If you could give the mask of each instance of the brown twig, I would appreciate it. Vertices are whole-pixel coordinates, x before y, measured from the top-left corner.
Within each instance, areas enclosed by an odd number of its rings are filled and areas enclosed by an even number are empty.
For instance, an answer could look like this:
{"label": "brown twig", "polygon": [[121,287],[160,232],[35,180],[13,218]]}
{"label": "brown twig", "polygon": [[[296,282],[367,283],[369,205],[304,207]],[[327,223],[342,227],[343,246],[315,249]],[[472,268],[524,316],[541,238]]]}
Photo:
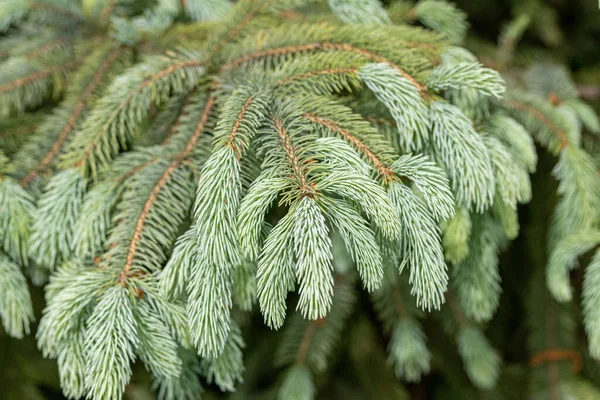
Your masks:
{"label": "brown twig", "polygon": [[108,56],[101,66],[91,82],[86,88],[69,118],[66,124],[63,128],[57,140],[46,155],[34,169],[19,182],[20,186],[25,186],[43,170],[47,167],[58,154],[62,148],[64,143],[71,132],[72,132],[85,109],[89,98],[100,83],[102,79],[108,71],[116,58],[121,54],[123,47],[118,45]]}
{"label": "brown twig", "polygon": [[373,151],[364,143],[356,137],[349,131],[341,127],[330,120],[308,113],[304,113],[303,117],[320,125],[328,128],[344,137],[349,142],[353,145],[366,156],[386,182],[390,181],[394,175],[392,169],[379,159]]}
{"label": "brown twig", "polygon": [[557,126],[551,121],[542,113],[538,110],[532,107],[517,101],[512,101],[508,103],[511,107],[527,112],[532,115],[537,119],[543,124],[545,125],[555,133],[561,142],[561,149],[565,148],[569,145],[569,141],[566,134]]}
{"label": "brown twig", "polygon": [[205,62],[198,60],[192,60],[190,61],[183,61],[172,65],[164,69],[144,80],[136,90],[135,90],[120,103],[117,110],[109,120],[105,123],[89,145],[86,148],[83,152],[83,155],[78,163],[76,163],[76,167],[82,165],[89,157],[96,146],[98,141],[106,132],[108,128],[113,121],[115,115],[122,111],[130,102],[132,98],[154,82],[180,69],[192,66],[200,66]]}
{"label": "brown twig", "polygon": [[137,220],[126,258],[126,262],[120,277],[120,282],[125,282],[131,275],[131,270],[143,232],[149,214],[161,191],[177,169],[185,160],[203,133],[215,103],[215,97],[211,95],[208,99],[199,123],[197,125],[193,135],[189,140],[185,148],[179,154],[175,160],[169,165],[152,190],[150,195],[146,201],[142,210]]}

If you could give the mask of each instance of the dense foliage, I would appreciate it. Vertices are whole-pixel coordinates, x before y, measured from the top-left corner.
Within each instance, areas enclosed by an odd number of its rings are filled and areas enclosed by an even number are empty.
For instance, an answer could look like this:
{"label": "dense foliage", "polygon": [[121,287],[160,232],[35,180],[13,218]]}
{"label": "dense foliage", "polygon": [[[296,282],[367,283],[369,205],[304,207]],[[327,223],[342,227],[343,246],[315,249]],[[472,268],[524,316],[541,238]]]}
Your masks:
{"label": "dense foliage", "polygon": [[[596,359],[600,359],[600,187],[598,140],[600,121],[563,66],[548,62],[521,66],[517,43],[538,24],[534,8],[520,8],[504,28],[497,47],[473,44],[485,66],[463,46],[469,25],[466,14],[453,4],[436,0],[380,2],[376,0],[157,0],[4,0],[0,6],[0,115],[0,316],[7,335],[20,339],[33,332],[43,356],[56,360],[61,391],[68,398],[112,399],[131,398],[193,399],[228,391],[241,398],[408,398],[427,388],[426,398],[522,398],[524,385],[533,399],[600,399]],[[21,379],[2,394],[3,398],[45,398],[52,395],[53,378]],[[47,361],[18,361],[27,350],[8,350],[7,380],[26,368],[49,370]],[[44,289],[43,313],[36,317],[30,287],[28,280]],[[526,349],[510,343],[510,330],[527,337]],[[499,262],[524,225],[515,251]],[[571,279],[579,260],[584,260],[584,277]],[[354,367],[338,372],[333,361]],[[519,215],[518,204],[532,204]]]}

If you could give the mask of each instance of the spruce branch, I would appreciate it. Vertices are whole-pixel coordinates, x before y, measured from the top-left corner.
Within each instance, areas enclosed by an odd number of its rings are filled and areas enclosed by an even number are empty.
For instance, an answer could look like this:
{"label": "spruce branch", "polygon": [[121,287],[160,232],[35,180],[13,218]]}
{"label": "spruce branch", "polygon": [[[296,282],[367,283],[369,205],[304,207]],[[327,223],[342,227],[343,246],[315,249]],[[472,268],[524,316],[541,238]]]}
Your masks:
{"label": "spruce branch", "polygon": [[386,332],[391,335],[388,347],[388,363],[393,364],[396,377],[412,381],[416,381],[429,371],[432,356],[426,344],[426,338],[417,319],[422,313],[412,298],[408,294],[410,287],[405,276],[398,277],[394,266],[388,261],[385,266],[386,278],[381,288],[372,293],[372,299],[376,310]]}
{"label": "spruce branch", "polygon": [[[198,253],[201,258],[201,269],[210,271],[201,271],[203,279],[188,286],[188,311],[192,316],[190,323],[193,333],[193,339],[201,354],[216,357],[222,350],[229,331],[229,310],[224,310],[231,305],[231,271],[241,262],[236,241],[235,223],[241,188],[239,157],[243,155],[256,132],[259,124],[264,116],[264,106],[261,100],[254,102],[253,97],[245,97],[242,90],[239,96],[232,96],[225,106],[215,131],[215,150],[203,168],[204,181],[199,185],[196,197],[194,218],[199,234],[197,239]],[[223,300],[214,295],[217,291],[228,298]],[[213,307],[201,300],[212,300]],[[202,240],[203,235],[208,239]],[[222,288],[214,286],[226,286]]]}
{"label": "spruce branch", "polygon": [[[110,283],[111,276],[102,270],[86,270],[78,261],[72,261],[64,264],[51,279],[47,296],[48,302],[39,325],[37,336],[38,344],[45,356],[57,357],[62,346],[69,341],[69,337],[80,328],[81,321],[89,316],[90,306],[93,302],[99,288]],[[73,278],[74,273],[78,274]]]}
{"label": "spruce branch", "polygon": [[478,322],[488,321],[493,315],[498,305],[501,291],[497,252],[503,240],[503,233],[498,225],[493,219],[483,216],[473,217],[473,223],[469,245],[470,252],[463,262],[456,264],[453,273],[454,290],[464,312],[467,317]]}
{"label": "spruce branch", "polygon": [[400,215],[403,228],[403,233],[400,245],[401,254],[403,261],[398,267],[400,273],[406,265],[409,269],[409,281],[412,286],[411,293],[416,296],[416,301],[418,306],[428,310],[432,308],[439,309],[444,300],[443,293],[447,290],[448,278],[439,231],[435,221],[430,214],[424,201],[416,195],[406,186],[395,183],[388,187],[388,194]]}
{"label": "spruce branch", "polygon": [[265,241],[258,261],[257,278],[257,292],[259,305],[267,325],[272,328],[278,329],[283,325],[286,313],[286,302],[287,292],[293,290],[295,286],[295,264],[293,248],[294,207],[277,224],[270,233]]}
{"label": "spruce branch", "polygon": [[521,191],[519,178],[518,165],[515,161],[513,155],[508,150],[504,144],[494,137],[490,135],[483,135],[483,141],[490,154],[490,160],[494,174],[496,186],[495,191],[495,197],[512,209],[516,209],[517,203],[519,199]]}
{"label": "spruce branch", "polygon": [[[411,28],[372,28],[368,30],[362,27],[354,28],[341,26],[334,30],[326,24],[321,27],[306,29],[300,24],[296,30],[298,34],[292,39],[276,29],[272,30],[268,41],[262,42],[258,48],[256,42],[242,43],[238,47],[234,48],[232,53],[221,67],[221,71],[228,71],[250,63],[254,63],[266,60],[273,62],[294,55],[317,52],[333,52],[353,54],[373,63],[385,63],[404,74],[411,73],[403,70],[399,65],[400,60],[405,59],[405,50],[412,49],[417,60],[412,59],[411,70],[415,64],[430,65],[435,57],[439,56],[440,49],[443,45],[438,36]],[[392,43],[396,46],[385,46]]]}
{"label": "spruce branch", "polygon": [[432,139],[432,145],[436,158],[441,162],[447,173],[458,204],[480,212],[490,206],[493,198],[495,181],[488,151],[484,144],[481,136],[476,133],[471,123],[463,113],[456,106],[438,101],[430,103],[430,112]]}
{"label": "spruce branch", "polygon": [[599,253],[597,249],[591,261],[586,268],[582,294],[582,302],[584,319],[584,325],[588,338],[588,343],[590,355],[597,360],[600,356],[600,350],[598,332],[599,332],[598,325],[599,321],[598,308],[599,296],[598,287],[598,271],[600,263],[600,258]]}
{"label": "spruce branch", "polygon": [[75,40],[64,35],[64,34],[50,30],[46,31],[42,29],[40,40],[33,43],[28,43],[23,47],[18,46],[10,51],[9,57],[23,57],[28,60],[33,61],[43,61],[48,60],[52,57],[60,57],[64,55],[72,53],[74,49]]}
{"label": "spruce branch", "polygon": [[31,22],[42,23],[50,25],[56,24],[69,27],[81,23],[83,19],[79,8],[69,0],[62,0],[40,1],[33,0],[29,1],[7,0],[0,9],[0,31],[5,32],[14,24],[21,23],[25,18]]}
{"label": "spruce branch", "polygon": [[30,332],[29,324],[34,320],[33,308],[26,280],[19,266],[6,256],[0,253],[0,317],[5,330],[11,337],[21,338]]}
{"label": "spruce branch", "polygon": [[457,323],[454,335],[458,346],[458,350],[465,368],[467,374],[472,383],[477,387],[484,390],[492,388],[495,385],[500,373],[501,359],[497,352],[489,343],[479,328],[469,321],[451,291],[446,293],[446,299],[451,312]]}
{"label": "spruce branch", "polygon": [[222,391],[235,391],[235,384],[238,382],[243,382],[242,375],[244,371],[244,367],[242,355],[242,350],[245,346],[241,331],[235,322],[231,321],[230,331],[222,353],[216,358],[209,358],[201,360],[201,367],[208,382],[217,384]]}
{"label": "spruce branch", "polygon": [[[86,64],[103,60],[98,68],[93,70],[82,68],[74,74],[75,88],[67,91],[68,100],[57,116],[49,119],[39,129],[47,135],[55,139],[49,149],[39,143],[33,142],[27,146],[17,155],[17,159],[24,160],[31,157],[31,153],[38,153],[41,160],[36,157],[34,166],[28,168],[28,173],[20,180],[20,184],[24,186],[46,170],[62,151],[67,140],[77,127],[99,91],[106,82],[107,75],[111,75],[120,68],[115,68],[115,64],[122,63],[128,52],[123,46],[110,42],[94,52],[85,60]],[[47,153],[40,154],[40,147]],[[86,87],[81,93],[79,87]]]}
{"label": "spruce branch", "polygon": [[[31,226],[34,221],[35,210],[33,197],[17,184],[17,182],[11,178],[0,175],[0,218],[0,240],[3,252],[17,262],[23,265],[28,265],[28,256],[31,228]],[[2,165],[2,153],[0,153],[0,174],[4,168]]]}
{"label": "spruce branch", "polygon": [[572,299],[572,289],[570,283],[569,272],[577,266],[577,260],[579,257],[593,248],[600,242],[600,233],[595,230],[581,230],[574,234],[568,236],[559,242],[556,247],[552,250],[549,261],[546,267],[546,283],[549,290],[557,301],[561,302],[565,302]]}
{"label": "spruce branch", "polygon": [[427,0],[420,0],[413,9],[414,16],[420,20],[425,25],[434,30],[442,33],[447,36],[450,41],[454,43],[461,43],[464,39],[469,25],[466,19],[466,14],[462,11],[456,8],[454,4],[445,1]]}
{"label": "spruce branch", "polygon": [[352,277],[337,277],[335,285],[335,298],[331,311],[326,318],[313,321],[307,321],[298,314],[293,315],[293,320],[288,323],[282,342],[276,353],[277,363],[282,366],[291,366],[286,372],[286,376],[279,391],[279,398],[290,398],[287,396],[309,396],[315,391],[313,378],[310,374],[322,372],[327,368],[327,361],[351,311],[356,298],[351,286]]}
{"label": "spruce branch", "polygon": [[141,359],[150,370],[154,376],[161,376],[167,378],[177,378],[181,373],[182,363],[177,352],[178,346],[164,322],[154,314],[155,310],[152,309],[149,303],[145,301],[141,301],[136,304],[136,311],[135,313],[136,321],[139,327],[139,342],[138,353]]}
{"label": "spruce branch", "polygon": [[[597,130],[598,120],[578,96],[565,72],[549,67],[530,70],[529,93],[511,89],[503,102],[504,80],[465,49],[448,44],[462,41],[467,25],[464,14],[448,3],[429,0],[383,8],[379,1],[329,0],[330,9],[309,6],[313,0],[160,1],[144,11],[133,4],[107,0],[88,2],[63,22],[56,21],[66,0],[19,4],[0,5],[0,29],[29,44],[10,50],[12,38],[0,45],[0,56],[10,68],[0,74],[0,100],[8,114],[26,114],[44,104],[24,126],[38,130],[18,152],[14,143],[0,140],[12,161],[0,154],[0,266],[9,271],[0,282],[0,315],[9,334],[25,335],[32,314],[24,276],[17,264],[35,263],[29,270],[35,283],[51,271],[37,338],[44,355],[57,359],[63,393],[71,398],[122,398],[137,358],[146,366],[160,399],[197,399],[201,393],[199,374],[224,391],[234,391],[244,376],[249,388],[256,380],[256,368],[244,365],[245,353],[261,352],[254,346],[244,349],[247,318],[256,300],[266,325],[284,331],[275,357],[283,373],[279,398],[312,398],[355,305],[354,270],[373,299],[387,339],[390,377],[417,382],[438,363],[438,338],[426,338],[421,322],[433,307],[455,342],[469,380],[493,397],[501,360],[476,323],[491,320],[501,296],[498,254],[519,231],[517,205],[533,198],[529,174],[536,169],[537,155],[532,136],[558,158],[559,202],[551,222],[550,247],[565,254],[552,255],[548,277],[559,290],[570,289],[568,274],[582,248],[591,249],[589,237],[566,250],[565,240],[597,230],[600,191],[594,158],[582,149],[583,129]],[[532,315],[532,352],[572,347],[568,332],[540,331],[551,325],[572,330],[573,323],[549,309],[559,305],[544,301],[544,315]],[[586,271],[583,294],[584,323],[594,355],[595,293],[596,256]],[[351,359],[380,372],[383,357],[353,354],[376,345],[352,341]],[[288,293],[298,288],[296,311],[286,321]],[[531,367],[534,375],[557,367],[555,361]],[[25,121],[18,115],[1,124],[13,128]],[[397,381],[388,392],[397,397],[406,394]],[[561,370],[559,387],[573,389]],[[417,21],[439,33],[404,24]],[[446,261],[453,263],[451,281]]]}
{"label": "spruce branch", "polygon": [[401,235],[401,223],[395,206],[390,200],[381,186],[377,185],[374,181],[355,173],[332,173],[322,179],[315,187],[316,191],[327,191],[340,194],[348,199],[360,204],[362,209],[368,217],[372,219],[385,236],[391,239],[399,239]]}
{"label": "spruce branch", "polygon": [[394,172],[409,179],[420,193],[421,192],[425,201],[435,220],[439,222],[449,219],[454,216],[454,199],[449,187],[449,183],[444,171],[440,168],[426,156],[422,155],[403,155],[392,164],[392,168]]}
{"label": "spruce branch", "polygon": [[[143,64],[133,67],[126,73],[115,80],[107,89],[106,93],[91,112],[69,146],[69,151],[64,158],[65,165],[76,165],[85,173],[91,173],[93,177],[97,175],[98,168],[107,164],[120,150],[113,145],[117,141],[126,146],[136,132],[139,125],[147,114],[151,103],[158,104],[166,100],[169,95],[192,89],[204,71],[203,62],[192,55],[182,54],[175,58],[160,57],[150,58]],[[128,95],[123,96],[123,84],[127,89]]]}
{"label": "spruce branch", "polygon": [[38,201],[35,219],[33,224],[29,251],[30,257],[40,265],[51,271],[57,268],[61,261],[67,259],[72,255],[73,247],[73,230],[77,220],[85,192],[86,182],[76,169],[67,169],[54,176],[48,184],[45,191]]}
{"label": "spruce branch", "polygon": [[260,242],[264,221],[264,217],[279,193],[283,191],[289,187],[289,182],[285,179],[277,176],[273,177],[271,171],[265,171],[257,178],[248,191],[240,205],[237,218],[240,251],[251,261],[257,260],[260,252]]}
{"label": "spruce branch", "polygon": [[513,119],[503,114],[495,113],[486,122],[484,131],[500,139],[508,148],[514,158],[525,165],[529,172],[534,172],[537,164],[537,155],[534,143],[530,135],[523,126]]}
{"label": "spruce branch", "polygon": [[106,398],[120,399],[127,383],[132,373],[130,363],[135,360],[135,350],[140,346],[140,340],[138,336],[138,324],[134,316],[133,306],[127,289],[120,286],[114,286],[109,289],[96,306],[90,317],[84,341],[84,349],[86,353],[86,371],[85,386],[90,395],[95,399]]}
{"label": "spruce branch", "polygon": [[501,361],[499,356],[495,350],[490,346],[482,332],[474,328],[466,328],[460,331],[457,341],[460,353],[466,368],[466,371],[473,384],[482,389],[491,389],[495,384],[499,375],[499,365]]}
{"label": "spruce branch", "polygon": [[38,131],[39,126],[41,122],[46,116],[44,112],[38,113],[31,113],[26,116],[18,116],[4,119],[0,124],[0,151],[3,151],[7,156],[14,157],[18,150],[32,138]]}
{"label": "spruce branch", "polygon": [[14,114],[20,114],[40,104],[45,100],[51,98],[58,98],[65,87],[67,80],[74,68],[80,65],[80,61],[67,58],[61,63],[46,65],[37,65],[23,58],[14,58],[4,63],[3,70],[0,76],[0,114],[4,117]]}
{"label": "spruce branch", "polygon": [[515,112],[515,116],[523,125],[528,131],[535,135],[535,138],[553,154],[557,154],[561,150],[567,147],[572,139],[572,135],[566,121],[554,112],[552,106],[543,100],[532,95],[517,92],[513,95],[515,99],[509,100],[509,105]]}
{"label": "spruce branch", "polygon": [[328,0],[329,6],[334,14],[342,21],[349,24],[389,24],[390,20],[385,10],[382,6],[379,0],[368,0],[364,1],[350,0]]}
{"label": "spruce branch", "polygon": [[343,239],[348,252],[356,264],[357,270],[365,288],[370,292],[378,289],[382,282],[383,276],[383,262],[380,248],[375,237],[374,233],[370,230],[366,220],[346,201],[333,199],[326,204],[326,215]]}
{"label": "spruce branch", "polygon": [[178,399],[191,400],[199,400],[203,393],[203,389],[198,378],[201,372],[200,361],[194,351],[179,348],[178,354],[182,361],[182,371],[181,375],[175,378],[167,378],[160,376],[155,377],[152,388],[156,390],[159,399],[164,400],[174,400]]}
{"label": "spruce branch", "polygon": [[[340,115],[340,113],[347,113],[347,109],[340,108],[336,109],[332,109],[332,111],[338,111],[336,120],[328,119],[312,113],[304,113],[303,117],[327,130],[339,135],[356,148],[373,166],[382,180],[386,182],[392,179],[392,170],[382,159],[390,160],[390,150],[379,143],[383,142],[373,130],[368,128],[368,125],[359,119],[355,120],[355,116],[351,114],[345,120],[340,118],[345,114]],[[349,131],[351,126],[353,132]],[[345,124],[349,128],[344,128]]]}
{"label": "spruce branch", "polygon": [[420,327],[415,320],[408,318],[404,318],[399,320],[393,330],[392,336],[389,347],[390,359],[394,364],[396,376],[404,378],[408,381],[416,381],[420,379],[422,375],[427,374],[430,369],[431,355],[426,347],[425,336]]}
{"label": "spruce branch", "polygon": [[504,93],[505,89],[504,81],[498,72],[484,67],[480,63],[461,62],[453,64],[443,64],[433,70],[427,81],[428,88],[435,91],[464,88],[473,89],[482,94],[500,99]]}
{"label": "spruce branch", "polygon": [[552,173],[559,181],[558,193],[560,197],[559,204],[556,209],[553,218],[556,224],[551,234],[554,239],[558,240],[568,234],[597,227],[600,222],[600,179],[597,168],[588,153],[572,145],[560,152],[559,160]]}
{"label": "spruce branch", "polygon": [[333,294],[333,272],[331,246],[325,219],[316,202],[307,195],[300,200],[295,214],[294,229],[294,248],[297,260],[296,265],[296,275],[299,285],[300,298],[297,307],[306,319],[315,320],[326,316],[331,306],[331,301]]}
{"label": "spruce branch", "polygon": [[445,251],[445,260],[453,264],[457,264],[463,262],[469,254],[469,249],[468,242],[471,235],[472,225],[471,215],[465,207],[456,208],[454,217],[442,223],[441,228],[443,233],[442,237]]}
{"label": "spruce branch", "polygon": [[85,394],[85,358],[83,346],[83,331],[75,331],[68,340],[58,349],[57,360],[61,387],[65,396],[69,398],[82,398]]}
{"label": "spruce branch", "polygon": [[406,151],[417,150],[422,150],[428,142],[428,115],[427,104],[422,97],[426,88],[420,84],[411,76],[399,68],[383,63],[366,65],[361,71],[361,77],[378,98],[390,111],[395,120],[401,135],[401,145]]}

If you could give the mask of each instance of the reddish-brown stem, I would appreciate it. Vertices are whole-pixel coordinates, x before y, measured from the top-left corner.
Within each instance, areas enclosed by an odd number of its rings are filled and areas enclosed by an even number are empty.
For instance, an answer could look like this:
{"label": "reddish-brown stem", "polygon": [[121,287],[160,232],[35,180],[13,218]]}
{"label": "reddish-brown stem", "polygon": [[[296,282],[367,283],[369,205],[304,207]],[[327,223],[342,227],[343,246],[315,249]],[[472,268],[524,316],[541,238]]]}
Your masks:
{"label": "reddish-brown stem", "polygon": [[185,160],[203,133],[215,103],[215,98],[212,94],[208,99],[200,120],[192,136],[189,140],[186,146],[164,172],[152,190],[150,195],[146,201],[136,223],[134,231],[129,247],[124,268],[121,274],[120,281],[124,282],[127,278],[131,276],[131,270],[148,216],[161,191],[177,169]]}
{"label": "reddish-brown stem", "polygon": [[386,63],[408,80],[424,97],[426,92],[426,87],[420,84],[409,74],[397,65],[389,60],[368,50],[350,45],[346,44],[326,42],[317,42],[315,43],[293,46],[289,46],[271,49],[261,50],[233,60],[222,66],[221,70],[226,71],[237,67],[248,62],[259,59],[282,55],[321,50],[332,50],[348,52],[360,55],[372,61]]}
{"label": "reddish-brown stem", "polygon": [[71,40],[61,39],[57,39],[50,41],[39,47],[29,52],[25,55],[25,58],[29,60],[39,55],[49,51],[54,48],[62,45],[71,42]]}
{"label": "reddish-brown stem", "polygon": [[113,50],[102,64],[94,78],[86,88],[70,116],[66,124],[63,128],[57,140],[47,154],[33,170],[20,181],[20,186],[25,186],[52,162],[53,159],[58,155],[70,133],[72,132],[85,109],[87,105],[88,100],[103,78],[110,68],[115,59],[121,54],[123,47],[119,46]]}
{"label": "reddish-brown stem", "polygon": [[352,68],[338,68],[318,70],[312,71],[294,76],[286,78],[280,81],[280,84],[286,84],[295,81],[310,78],[316,76],[324,75],[347,74],[355,73],[358,69],[356,66]]}
{"label": "reddish-brown stem", "polygon": [[304,362],[313,337],[317,329],[322,326],[326,323],[326,319],[320,319],[313,321],[309,321],[300,344],[297,354],[296,359],[296,363],[302,365]]}
{"label": "reddish-brown stem", "polygon": [[365,155],[377,170],[384,180],[387,181],[391,180],[394,174],[389,166],[385,165],[366,144],[353,135],[348,130],[344,129],[330,120],[318,116],[314,114],[304,113],[303,117],[325,127],[326,127],[339,134],[343,137]]}
{"label": "reddish-brown stem", "polygon": [[194,93],[192,90],[186,97],[183,104],[179,114],[176,119],[167,135],[164,139],[161,144],[163,145],[167,144],[170,140],[175,134],[181,123],[182,118],[188,114],[187,108],[189,104]]}
{"label": "reddish-brown stem", "polygon": [[[132,98],[148,86],[160,79],[180,69],[192,66],[199,66],[203,64],[203,61],[197,60],[190,61],[186,61],[177,63],[170,66],[144,80],[136,90],[135,90],[121,102],[113,116],[119,113],[129,104]],[[96,146],[98,141],[106,132],[114,118],[110,118],[102,127],[93,140],[83,152],[83,156],[77,164],[76,162],[76,166],[82,165],[85,160],[87,160]]]}
{"label": "reddish-brown stem", "polygon": [[571,361],[574,374],[580,371],[582,367],[582,361],[581,356],[578,351],[570,349],[547,349],[537,353],[531,358],[529,363],[531,367],[536,367],[546,363],[551,363],[563,361]]}
{"label": "reddish-brown stem", "polygon": [[24,76],[14,81],[1,85],[0,86],[0,94],[16,89],[29,83],[38,80],[46,78],[50,76],[55,73],[65,72],[73,68],[79,64],[79,61],[72,61],[68,63],[57,67],[56,67],[41,71],[38,71]]}
{"label": "reddish-brown stem", "polygon": [[469,324],[468,320],[453,294],[448,290],[445,295],[447,303],[451,310],[458,324],[461,329],[466,328]]}
{"label": "reddish-brown stem", "polygon": [[561,142],[561,149],[565,148],[569,145],[569,141],[566,134],[557,126],[545,116],[545,115],[535,108],[517,101],[512,101],[508,104],[512,107],[526,112],[530,114],[555,133]]}
{"label": "reddish-brown stem", "polygon": [[229,147],[237,154],[237,148],[236,150],[235,140],[237,136],[239,129],[241,123],[247,111],[254,99],[254,97],[249,97],[245,102],[236,119],[233,126],[227,141],[226,144]]}
{"label": "reddish-brown stem", "polygon": [[286,129],[279,118],[274,118],[274,125],[282,146],[287,157],[295,178],[301,191],[309,196],[313,194],[314,190],[310,184],[309,186],[305,173],[304,166],[301,162],[297,154],[290,137],[288,134]]}

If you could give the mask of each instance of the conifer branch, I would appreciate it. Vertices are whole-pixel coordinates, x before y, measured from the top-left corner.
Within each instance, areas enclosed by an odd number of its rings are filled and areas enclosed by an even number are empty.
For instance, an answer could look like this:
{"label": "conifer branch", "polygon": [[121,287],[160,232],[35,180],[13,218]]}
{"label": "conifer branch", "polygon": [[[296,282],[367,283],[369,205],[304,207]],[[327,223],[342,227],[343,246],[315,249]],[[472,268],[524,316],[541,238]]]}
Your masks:
{"label": "conifer branch", "polygon": [[161,191],[193,149],[200,137],[204,132],[209,117],[213,110],[215,103],[215,98],[212,94],[206,102],[205,106],[200,119],[192,136],[185,147],[172,163],[167,168],[152,189],[135,224],[135,228],[128,248],[122,273],[119,280],[124,283],[131,274],[131,270],[142,235],[148,216]]}
{"label": "conifer branch", "polygon": [[39,56],[45,53],[49,53],[55,49],[55,48],[59,48],[73,44],[73,40],[64,38],[58,38],[47,42],[40,46],[27,52],[23,56],[25,59],[30,60],[34,59]]}
{"label": "conifer branch", "polygon": [[295,180],[301,193],[310,197],[314,196],[314,191],[308,181],[305,169],[305,164],[300,159],[288,133],[286,128],[283,126],[282,122],[278,117],[274,117],[273,120],[274,127],[283,149],[287,157],[287,161],[292,171]]}
{"label": "conifer branch", "polygon": [[567,134],[562,130],[554,123],[546,117],[543,113],[531,106],[527,104],[521,103],[517,101],[510,101],[510,106],[517,109],[522,110],[528,113],[538,120],[542,124],[548,127],[556,136],[560,142],[560,149],[566,148],[570,143]]}
{"label": "conifer branch", "polygon": [[[67,8],[71,0],[49,0],[49,9],[12,0],[0,7],[0,31],[11,33],[0,46],[6,72],[0,82],[1,112],[7,115],[41,108],[22,126],[41,126],[24,146],[0,136],[0,156],[0,318],[10,336],[26,335],[33,313],[25,276],[40,284],[49,276],[45,308],[37,331],[38,346],[46,357],[57,358],[62,393],[71,398],[121,399],[138,357],[151,374],[160,400],[196,399],[201,391],[199,375],[223,391],[234,391],[244,377],[242,397],[253,395],[256,368],[245,367],[243,358],[260,359],[260,346],[246,346],[244,336],[255,301],[267,327],[284,330],[273,359],[282,372],[278,396],[283,399],[312,399],[335,348],[355,307],[357,286],[369,292],[386,341],[391,383],[375,395],[383,398],[403,396],[401,381],[418,382],[436,365],[454,396],[469,398],[479,390],[493,397],[502,361],[477,324],[491,320],[500,302],[499,255],[519,232],[517,204],[531,201],[537,156],[532,136],[560,158],[553,174],[559,180],[558,202],[549,225],[550,262],[539,286],[529,292],[533,389],[541,381],[550,393],[572,395],[578,387],[566,367],[575,345],[572,329],[577,315],[551,298],[569,299],[573,291],[569,276],[580,255],[594,247],[600,219],[600,187],[594,146],[586,135],[600,129],[600,121],[579,96],[566,71],[544,64],[522,75],[519,68],[512,69],[507,101],[503,78],[459,45],[468,25],[464,13],[445,1],[396,2],[385,9],[380,0],[328,0],[329,7],[312,6],[313,0],[160,0],[147,11],[127,2],[92,0],[83,10]],[[582,292],[583,321],[592,357],[600,355],[598,299],[598,254],[585,270]],[[472,388],[438,346],[447,340],[423,333],[434,315],[452,338]],[[366,353],[352,358],[362,379],[365,365],[381,372],[377,343],[357,343],[353,327],[348,345]],[[546,223],[545,209],[534,205],[528,224]],[[30,116],[25,113],[0,124],[12,130]],[[289,292],[297,291],[296,311],[287,310]],[[63,3],[72,16],[61,13]]]}
{"label": "conifer branch", "polygon": [[139,241],[141,240],[142,234],[147,217],[150,212],[153,205],[157,199],[159,194],[164,186],[171,177],[180,163],[180,161],[176,160],[169,165],[166,170],[152,189],[151,193],[143,207],[142,211],[139,216],[135,225],[135,229],[128,250],[126,257],[126,262],[120,280],[125,281],[129,276],[138,245]]}
{"label": "conifer branch", "polygon": [[[114,151],[107,143],[113,135],[120,137],[127,134],[119,131],[120,121],[127,109],[138,106],[139,98],[145,92],[152,89],[154,85],[161,84],[164,79],[177,76],[182,70],[188,73],[178,77],[177,82],[178,87],[192,83],[187,81],[194,77],[196,73],[202,73],[202,67],[205,63],[201,60],[191,59],[187,60],[178,60],[166,65],[135,85],[124,99],[117,101],[123,97],[116,95],[120,88],[115,87],[114,93],[109,92],[100,102],[94,113],[89,116],[80,131],[79,138],[74,138],[73,151],[77,150],[78,154],[74,154],[70,157],[76,160],[73,164],[82,168],[85,173],[90,168],[93,175],[95,175],[97,162],[104,164],[111,158]],[[107,104],[108,116],[103,108],[103,99]],[[140,116],[136,116],[131,122],[134,126]]]}
{"label": "conifer branch", "polygon": [[227,71],[252,61],[279,56],[288,56],[294,54],[316,51],[337,51],[355,54],[364,57],[368,60],[379,63],[386,63],[408,80],[421,93],[425,96],[426,88],[417,82],[415,78],[410,75],[398,65],[383,57],[366,49],[343,43],[334,43],[325,41],[293,46],[261,50],[228,62],[221,67],[221,71]]}
{"label": "conifer branch", "polygon": [[42,171],[49,166],[52,161],[59,153],[62,149],[65,142],[77,125],[84,112],[88,106],[88,100],[94,92],[115,61],[124,50],[123,46],[117,46],[106,58],[98,70],[96,74],[90,83],[85,89],[63,128],[54,144],[49,151],[41,160],[37,166],[33,169],[23,178],[18,183],[24,187]]}
{"label": "conifer branch", "polygon": [[257,4],[245,15],[243,19],[230,30],[228,31],[227,35],[223,38],[213,47],[211,51],[211,55],[218,53],[226,43],[230,41],[234,38],[237,38],[239,34],[244,28],[247,25],[263,10],[275,4],[281,0],[262,0]]}
{"label": "conifer branch", "polygon": [[64,73],[74,69],[75,68],[80,65],[80,61],[74,60],[75,61],[70,61],[62,65],[52,67],[31,73],[27,75],[20,77],[14,81],[5,83],[0,86],[0,95],[20,88],[26,85],[39,80],[45,79],[56,73]]}
{"label": "conifer branch", "polygon": [[177,133],[182,120],[184,118],[187,116],[187,109],[190,103],[193,93],[189,93],[186,97],[183,105],[180,112],[179,112],[175,121],[170,127],[169,131],[161,143],[161,145],[168,145],[170,142],[173,136]]}
{"label": "conifer branch", "polygon": [[227,138],[225,145],[232,149],[236,155],[238,159],[241,159],[242,152],[236,148],[236,138],[239,131],[240,125],[244,119],[245,115],[253,101],[256,98],[252,96],[248,97],[239,112],[239,113]]}
{"label": "conifer branch", "polygon": [[300,74],[294,76],[288,77],[280,81],[279,84],[282,85],[292,82],[309,78],[322,75],[352,74],[356,72],[359,68],[331,68],[327,69],[316,70]]}
{"label": "conifer branch", "polygon": [[64,17],[80,22],[82,21],[82,16],[72,10],[71,10],[46,3],[34,2],[29,7],[34,10],[39,10],[51,12]]}
{"label": "conifer branch", "polygon": [[367,145],[354,136],[353,136],[351,132],[339,126],[332,121],[310,113],[304,113],[303,117],[307,119],[330,129],[338,133],[367,157],[378,171],[384,182],[387,182],[393,179],[394,174],[391,168],[383,163],[370,149]]}

